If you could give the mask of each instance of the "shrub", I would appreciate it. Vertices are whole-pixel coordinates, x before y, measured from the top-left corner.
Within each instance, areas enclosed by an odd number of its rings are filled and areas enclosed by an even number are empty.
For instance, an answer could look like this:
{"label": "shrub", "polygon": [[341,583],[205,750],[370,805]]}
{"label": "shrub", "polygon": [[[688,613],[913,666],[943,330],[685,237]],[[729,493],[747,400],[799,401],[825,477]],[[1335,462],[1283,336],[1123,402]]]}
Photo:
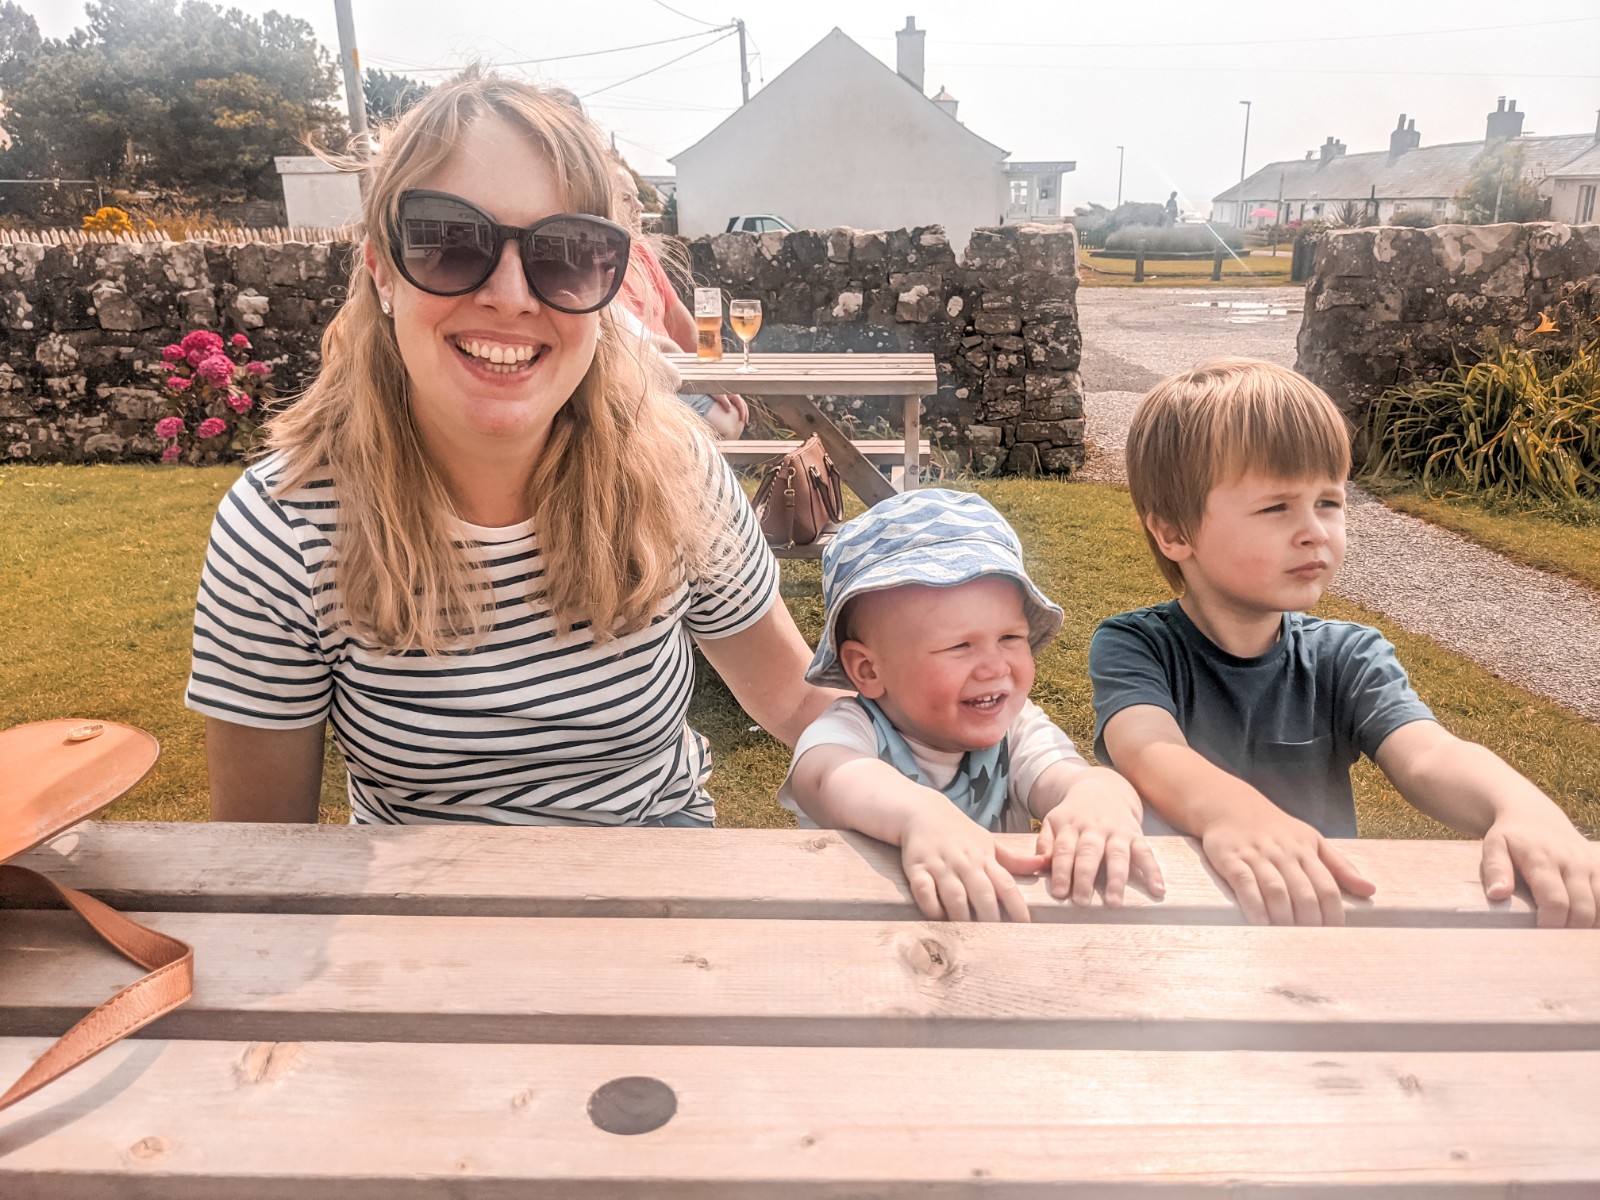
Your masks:
{"label": "shrub", "polygon": [[162,351],[164,414],[155,424],[155,433],[166,443],[160,458],[162,463],[210,464],[253,450],[260,441],[261,405],[275,394],[267,380],[272,369],[265,363],[250,358],[251,344],[245,334],[236,334],[225,341],[221,335],[208,330],[195,330]]}
{"label": "shrub", "polygon": [[1398,227],[1417,228],[1430,228],[1441,222],[1435,220],[1431,214],[1407,212],[1395,215],[1385,224]]}
{"label": "shrub", "polygon": [[1175,225],[1166,227],[1134,226],[1114,231],[1105,240],[1105,248],[1110,250],[1129,251],[1137,250],[1142,239],[1148,252],[1209,252],[1221,245],[1232,251],[1243,248],[1245,235],[1242,230],[1231,228],[1216,229],[1208,225]]}
{"label": "shrub", "polygon": [[128,213],[120,208],[112,206],[104,206],[83,218],[81,227],[84,232],[130,235],[134,232],[134,227]]}
{"label": "shrub", "polygon": [[[1374,475],[1397,474],[1421,483],[1428,492],[1459,491],[1497,498],[1521,497],[1555,503],[1600,498],[1600,340],[1521,346],[1490,336],[1470,362],[1458,355],[1438,381],[1421,381],[1388,390],[1374,405],[1368,418],[1373,450],[1368,469]],[[1533,339],[1562,332],[1556,323],[1542,314]]]}

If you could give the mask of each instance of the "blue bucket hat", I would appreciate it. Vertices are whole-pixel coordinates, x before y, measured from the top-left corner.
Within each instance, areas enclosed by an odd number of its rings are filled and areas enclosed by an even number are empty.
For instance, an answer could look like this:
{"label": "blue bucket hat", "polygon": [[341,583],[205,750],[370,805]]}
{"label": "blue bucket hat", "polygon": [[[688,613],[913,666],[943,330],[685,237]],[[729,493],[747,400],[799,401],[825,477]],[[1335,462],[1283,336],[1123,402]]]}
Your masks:
{"label": "blue bucket hat", "polygon": [[1064,612],[1039,590],[1024,570],[1020,540],[1004,518],[981,496],[944,489],[928,488],[899,493],[843,524],[825,548],[822,561],[825,622],[820,642],[805,678],[814,685],[855,688],[841,667],[836,640],[836,622],[846,602],[859,594],[912,584],[950,588],[990,574],[1009,577],[1021,585],[1031,648],[1035,653],[1059,632]]}

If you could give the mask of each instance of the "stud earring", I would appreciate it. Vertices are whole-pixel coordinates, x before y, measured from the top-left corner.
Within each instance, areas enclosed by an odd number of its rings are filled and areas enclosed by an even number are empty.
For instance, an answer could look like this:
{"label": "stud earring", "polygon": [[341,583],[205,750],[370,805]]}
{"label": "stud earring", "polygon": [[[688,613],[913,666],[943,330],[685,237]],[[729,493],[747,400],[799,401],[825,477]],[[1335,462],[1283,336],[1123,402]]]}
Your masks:
{"label": "stud earring", "polygon": [[384,315],[388,316],[392,314],[392,307],[390,303],[387,299],[380,300],[381,309]]}

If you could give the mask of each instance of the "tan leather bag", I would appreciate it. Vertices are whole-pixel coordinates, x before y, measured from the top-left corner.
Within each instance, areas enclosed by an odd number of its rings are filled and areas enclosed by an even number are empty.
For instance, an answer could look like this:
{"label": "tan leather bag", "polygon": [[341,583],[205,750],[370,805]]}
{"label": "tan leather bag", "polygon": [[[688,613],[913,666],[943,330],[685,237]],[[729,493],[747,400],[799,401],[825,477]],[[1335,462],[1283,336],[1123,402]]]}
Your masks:
{"label": "tan leather bag", "polygon": [[762,530],[771,546],[786,548],[814,543],[820,534],[843,519],[842,480],[817,435],[812,435],[799,447],[768,468],[754,496],[753,505]]}
{"label": "tan leather bag", "polygon": [[[42,843],[115,801],[146,776],[160,755],[157,740],[142,730],[110,722],[67,718],[22,725],[0,732],[0,864]],[[0,865],[0,896],[11,907],[70,907],[116,950],[150,972],[97,1007],[64,1034],[0,1097],[2,1111],[131,1033],[186,1002],[193,991],[193,949],[185,943],[140,925],[91,897],[54,882],[36,871],[12,865]]]}

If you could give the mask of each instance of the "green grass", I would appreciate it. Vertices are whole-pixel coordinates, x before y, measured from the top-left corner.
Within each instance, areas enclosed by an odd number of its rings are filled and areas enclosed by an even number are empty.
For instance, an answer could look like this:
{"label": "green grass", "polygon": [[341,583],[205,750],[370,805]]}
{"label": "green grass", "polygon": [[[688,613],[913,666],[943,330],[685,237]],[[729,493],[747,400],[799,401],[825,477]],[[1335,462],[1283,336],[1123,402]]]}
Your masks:
{"label": "green grass", "polygon": [[[0,526],[5,532],[0,613],[0,725],[76,714],[128,721],[152,730],[163,742],[163,759],[149,780],[109,812],[113,817],[168,820],[204,819],[206,790],[201,719],[182,707],[193,600],[212,510],[237,468],[0,467]],[[1017,526],[1038,584],[1067,610],[1063,635],[1041,654],[1035,698],[1087,749],[1092,721],[1086,663],[1088,638],[1102,616],[1166,598],[1121,487],[1007,479],[975,485]],[[1551,793],[1591,837],[1600,832],[1600,729],[1423,638],[1409,635],[1360,607],[1329,600],[1324,614],[1376,624],[1394,641],[1420,693],[1454,732],[1492,747]],[[711,783],[725,826],[779,826],[790,822],[772,799],[787,767],[787,750],[755,730],[713,673],[703,668],[691,719],[712,741],[717,767]],[[1406,806],[1369,763],[1356,771],[1362,833],[1389,837],[1447,836],[1443,829]],[[783,595],[809,641],[821,626],[818,564],[786,562]],[[323,819],[343,820],[342,775],[333,756],[324,796]]]}
{"label": "green grass", "polygon": [[1456,494],[1430,497],[1418,486],[1396,490],[1382,489],[1378,491],[1387,506],[1452,531],[1520,563],[1555,573],[1600,591],[1600,503],[1570,502],[1561,506],[1530,505]]}
{"label": "green grass", "polygon": [[1275,258],[1263,249],[1247,253],[1240,259],[1224,256],[1223,279],[1218,283],[1211,280],[1212,263],[1210,259],[1174,261],[1147,259],[1145,284],[1133,284],[1135,260],[1109,257],[1091,251],[1084,254],[1080,261],[1080,282],[1086,286],[1146,286],[1175,287],[1226,286],[1283,286],[1290,283],[1291,256],[1285,246]]}

